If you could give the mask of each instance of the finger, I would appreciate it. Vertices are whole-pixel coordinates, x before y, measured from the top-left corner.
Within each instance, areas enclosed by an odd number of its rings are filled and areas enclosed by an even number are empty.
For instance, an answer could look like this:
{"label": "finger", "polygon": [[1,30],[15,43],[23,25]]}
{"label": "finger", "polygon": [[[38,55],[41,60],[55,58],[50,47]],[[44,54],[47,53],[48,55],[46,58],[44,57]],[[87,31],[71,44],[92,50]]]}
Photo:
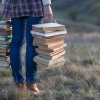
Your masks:
{"label": "finger", "polygon": [[53,14],[48,14],[46,15],[45,16],[46,19],[51,19],[53,16]]}

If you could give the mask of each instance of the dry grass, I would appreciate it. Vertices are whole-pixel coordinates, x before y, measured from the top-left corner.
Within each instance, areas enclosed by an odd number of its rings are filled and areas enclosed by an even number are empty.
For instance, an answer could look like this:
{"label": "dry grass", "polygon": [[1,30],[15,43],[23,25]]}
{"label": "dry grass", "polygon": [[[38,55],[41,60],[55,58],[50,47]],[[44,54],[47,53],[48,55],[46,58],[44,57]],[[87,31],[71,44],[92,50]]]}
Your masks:
{"label": "dry grass", "polygon": [[[38,97],[30,96],[30,93],[27,91],[23,92],[23,91],[16,90],[13,84],[11,76],[11,70],[1,70],[0,68],[0,100],[100,100],[100,66],[99,68],[100,62],[99,63],[100,53],[100,49],[99,45],[95,45],[96,38],[92,38],[96,35],[93,35],[93,37],[89,36],[91,37],[85,36],[84,39],[82,36],[82,38],[85,42],[83,43],[77,42],[77,41],[81,41],[81,39],[76,41],[78,38],[76,33],[77,36],[73,38],[72,36],[67,37],[67,39],[66,40],[69,46],[66,48],[67,50],[65,58],[66,58],[66,63],[65,65],[58,68],[44,69],[42,69],[42,68],[38,70],[38,77],[40,80],[40,82],[38,84],[40,88],[40,89],[44,89],[46,92],[46,94],[42,96]],[[87,41],[86,38],[90,39],[90,41],[86,42]],[[25,48],[23,48],[23,55],[25,51]],[[25,63],[23,58],[23,60],[23,66]],[[91,38],[94,42],[91,43]],[[69,41],[75,41],[73,42],[69,43],[71,42]],[[24,59],[24,56],[23,57]]]}

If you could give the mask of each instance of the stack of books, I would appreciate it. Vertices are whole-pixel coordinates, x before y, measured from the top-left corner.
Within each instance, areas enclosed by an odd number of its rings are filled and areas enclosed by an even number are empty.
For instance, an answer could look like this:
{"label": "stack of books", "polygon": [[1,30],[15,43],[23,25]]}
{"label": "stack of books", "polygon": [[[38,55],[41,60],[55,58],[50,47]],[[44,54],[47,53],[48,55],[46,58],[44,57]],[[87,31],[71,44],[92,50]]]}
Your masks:
{"label": "stack of books", "polygon": [[32,59],[37,63],[38,66],[43,67],[49,68],[50,67],[56,67],[64,65],[65,61],[64,57],[66,49],[65,51],[64,47],[68,45],[64,43],[64,39],[66,34],[67,34],[67,30],[66,30],[65,26],[57,23],[43,23],[45,24],[32,25],[32,28],[31,33],[33,37],[33,44],[34,46],[38,46],[38,48],[36,48],[36,52],[39,54]]}
{"label": "stack of books", "polygon": [[10,62],[8,61],[10,61],[9,52],[9,48],[12,37],[12,33],[11,22],[9,21],[0,21],[0,67],[6,68],[10,66]]}

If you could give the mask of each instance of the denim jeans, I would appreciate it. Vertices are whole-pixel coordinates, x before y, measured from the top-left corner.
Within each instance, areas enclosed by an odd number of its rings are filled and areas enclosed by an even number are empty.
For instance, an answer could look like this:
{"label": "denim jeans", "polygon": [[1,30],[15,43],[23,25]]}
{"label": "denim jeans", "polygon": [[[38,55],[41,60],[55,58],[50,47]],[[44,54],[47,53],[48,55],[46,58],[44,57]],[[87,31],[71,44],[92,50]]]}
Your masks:
{"label": "denim jeans", "polygon": [[30,32],[32,29],[32,25],[35,24],[39,24],[43,22],[43,17],[33,17],[29,16],[31,17],[27,17],[11,18],[11,19],[13,31],[12,32],[12,41],[10,45],[10,62],[12,70],[12,75],[14,79],[14,83],[15,82],[21,83],[25,81],[24,77],[22,73],[22,47],[25,42],[26,44],[26,58],[25,56],[26,62],[25,60],[26,66],[25,64],[26,70],[26,82],[31,83],[36,83],[37,79],[36,77],[37,69],[36,63],[33,61],[33,57],[37,55],[35,49],[36,47],[32,45],[33,39],[33,38]]}

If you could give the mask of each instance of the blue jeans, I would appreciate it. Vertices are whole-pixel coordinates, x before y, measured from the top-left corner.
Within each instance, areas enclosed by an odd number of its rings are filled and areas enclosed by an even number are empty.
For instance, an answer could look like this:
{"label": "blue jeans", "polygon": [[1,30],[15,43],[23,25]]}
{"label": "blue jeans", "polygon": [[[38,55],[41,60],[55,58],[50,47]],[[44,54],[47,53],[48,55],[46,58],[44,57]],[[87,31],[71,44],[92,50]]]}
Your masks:
{"label": "blue jeans", "polygon": [[36,56],[35,47],[36,49],[36,47],[32,45],[33,39],[33,38],[30,32],[32,29],[32,25],[35,24],[39,24],[43,22],[43,17],[21,17],[17,18],[11,18],[12,26],[13,29],[12,34],[12,41],[10,45],[10,62],[12,70],[12,75],[14,79],[14,83],[15,82],[21,83],[25,81],[25,80],[22,73],[22,47],[26,40],[26,63],[25,68],[26,66],[26,82],[31,83],[36,83],[37,79],[36,77],[37,69],[36,63],[33,61],[33,57]]}

